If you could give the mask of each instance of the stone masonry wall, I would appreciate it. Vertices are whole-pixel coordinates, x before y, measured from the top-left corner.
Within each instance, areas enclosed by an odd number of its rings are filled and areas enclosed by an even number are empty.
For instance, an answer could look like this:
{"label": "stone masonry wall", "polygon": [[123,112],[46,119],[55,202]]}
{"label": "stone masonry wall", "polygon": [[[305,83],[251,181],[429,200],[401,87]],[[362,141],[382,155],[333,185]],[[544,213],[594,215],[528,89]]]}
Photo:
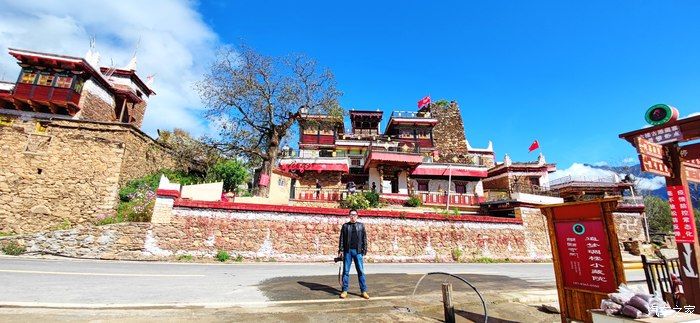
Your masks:
{"label": "stone masonry wall", "polygon": [[468,154],[468,150],[465,135],[464,126],[458,105],[455,103],[444,107],[433,105],[431,108],[431,115],[436,118],[438,122],[433,129],[433,135],[435,146],[439,150],[440,162],[453,162],[453,157],[457,157],[457,163],[467,163],[466,159],[462,156]]}
{"label": "stone masonry wall", "polygon": [[[283,261],[330,261],[337,253],[338,236],[341,225],[348,220],[346,216],[298,214],[275,212],[259,212],[180,208],[176,207],[170,224],[121,224],[96,227],[83,226],[69,230],[0,238],[0,244],[13,241],[26,246],[28,252],[49,253],[74,257],[113,259],[172,259],[184,254],[211,259],[220,250],[225,250],[234,255],[240,255],[249,260],[256,259]],[[452,262],[452,251],[457,248],[463,249],[463,262],[484,257],[520,261],[547,260],[551,258],[548,247],[543,247],[545,234],[537,223],[531,226],[513,223],[462,222],[373,217],[361,217],[360,221],[366,225],[368,240],[367,260],[371,262],[430,262],[435,261]],[[536,214],[527,212],[526,219],[537,218]]]}
{"label": "stone masonry wall", "polygon": [[88,222],[98,215],[111,213],[116,207],[116,198],[118,186],[120,162],[124,153],[124,146],[115,133],[108,132],[102,133],[83,129],[55,127],[48,124],[43,132],[36,132],[37,120],[22,121],[14,118],[12,124],[0,127],[0,209],[0,231],[20,233],[51,229],[61,225],[66,221],[71,224]]}
{"label": "stone masonry wall", "polygon": [[121,139],[125,144],[125,151],[121,166],[119,184],[121,186],[125,184],[130,180],[150,174],[164,168],[175,169],[177,164],[168,150],[144,134],[135,131],[124,132]]}
{"label": "stone masonry wall", "polygon": [[620,242],[631,240],[634,241],[645,241],[645,231],[643,215],[639,213],[613,212],[613,217],[618,237]]}
{"label": "stone masonry wall", "polygon": [[[96,217],[114,215],[117,206],[119,185],[128,179],[142,174],[146,171],[172,165],[163,148],[128,125],[54,119],[50,120],[8,115],[2,115],[4,121],[0,123],[0,207],[0,232],[28,233],[93,222]],[[154,151],[152,160],[144,157],[145,146]]]}
{"label": "stone masonry wall", "polygon": [[116,120],[114,106],[96,95],[88,91],[83,91],[80,100],[79,105],[81,109],[78,116],[79,119],[84,120],[107,122],[115,122]]}

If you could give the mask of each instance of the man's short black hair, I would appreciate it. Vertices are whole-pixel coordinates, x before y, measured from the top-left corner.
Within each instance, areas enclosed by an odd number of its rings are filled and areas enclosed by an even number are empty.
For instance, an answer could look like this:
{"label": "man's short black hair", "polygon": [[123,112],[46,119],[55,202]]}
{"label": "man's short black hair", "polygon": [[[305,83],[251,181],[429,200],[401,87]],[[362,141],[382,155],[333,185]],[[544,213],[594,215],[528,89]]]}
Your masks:
{"label": "man's short black hair", "polygon": [[354,212],[357,214],[358,213],[356,209],[350,209],[349,214],[352,214]]}

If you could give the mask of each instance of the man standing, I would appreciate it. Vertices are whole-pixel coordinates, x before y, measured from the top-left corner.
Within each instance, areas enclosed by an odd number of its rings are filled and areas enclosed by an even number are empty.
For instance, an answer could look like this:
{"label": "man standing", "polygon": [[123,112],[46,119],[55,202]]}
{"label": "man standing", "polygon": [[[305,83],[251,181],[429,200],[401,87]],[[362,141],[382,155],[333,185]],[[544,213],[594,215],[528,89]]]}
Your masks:
{"label": "man standing", "polygon": [[357,272],[361,291],[363,299],[369,299],[365,277],[363,262],[363,256],[366,254],[367,242],[365,229],[363,224],[357,221],[358,214],[356,210],[350,210],[349,215],[350,221],[342,225],[339,243],[339,257],[343,256],[343,264],[342,291],[339,298],[346,298],[349,285],[350,271],[350,267],[353,261]]}

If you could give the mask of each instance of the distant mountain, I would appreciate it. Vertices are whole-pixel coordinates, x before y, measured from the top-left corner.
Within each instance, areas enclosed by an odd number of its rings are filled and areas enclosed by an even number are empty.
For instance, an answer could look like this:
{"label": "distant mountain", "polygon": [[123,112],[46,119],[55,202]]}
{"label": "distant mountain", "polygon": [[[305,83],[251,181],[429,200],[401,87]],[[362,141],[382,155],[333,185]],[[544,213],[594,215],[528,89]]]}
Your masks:
{"label": "distant mountain", "polygon": [[[650,173],[642,172],[639,164],[624,166],[611,166],[607,165],[599,166],[584,164],[586,166],[596,169],[600,169],[614,172],[620,176],[620,178],[624,178],[627,174],[631,174],[638,179],[636,182],[641,195],[651,195],[666,199],[667,199],[667,194],[665,185],[659,185],[665,182],[661,177],[654,175]],[[689,187],[693,202],[694,208],[700,208],[700,185],[694,183],[690,183]]]}

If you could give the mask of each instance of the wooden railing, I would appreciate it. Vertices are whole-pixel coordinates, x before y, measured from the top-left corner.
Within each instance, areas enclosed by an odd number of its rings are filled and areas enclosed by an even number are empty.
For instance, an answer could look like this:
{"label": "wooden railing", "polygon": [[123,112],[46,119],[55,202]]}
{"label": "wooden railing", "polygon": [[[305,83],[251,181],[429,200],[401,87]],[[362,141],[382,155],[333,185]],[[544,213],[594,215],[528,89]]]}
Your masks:
{"label": "wooden railing", "polygon": [[[460,206],[464,206],[479,205],[484,199],[471,194],[450,193],[449,200],[451,205]],[[420,196],[422,203],[426,205],[446,205],[448,200],[448,196],[444,193],[434,192],[416,192],[416,195]]]}
{"label": "wooden railing", "polygon": [[302,201],[324,201],[331,202],[340,201],[345,196],[347,191],[343,189],[328,189],[302,188],[296,187],[298,188],[294,188],[294,199]]}

